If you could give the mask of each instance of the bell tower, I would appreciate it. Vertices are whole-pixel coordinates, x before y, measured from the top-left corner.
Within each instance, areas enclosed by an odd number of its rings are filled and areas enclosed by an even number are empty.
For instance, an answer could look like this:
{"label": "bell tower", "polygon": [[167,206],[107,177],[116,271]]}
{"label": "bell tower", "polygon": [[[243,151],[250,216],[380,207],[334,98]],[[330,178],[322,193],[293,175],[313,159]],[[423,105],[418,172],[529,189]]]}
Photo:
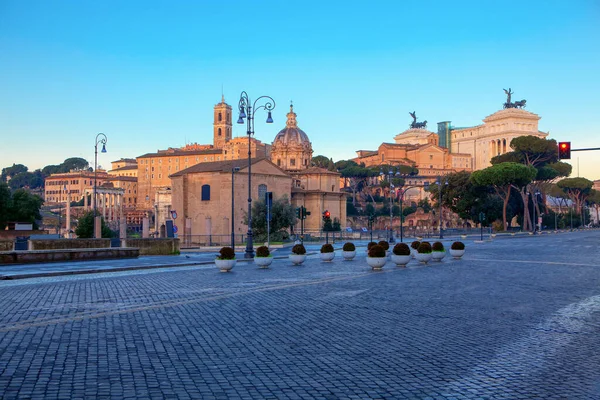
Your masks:
{"label": "bell tower", "polygon": [[213,140],[213,144],[216,149],[222,149],[226,142],[230,141],[232,137],[232,107],[225,102],[223,94],[221,102],[214,107]]}

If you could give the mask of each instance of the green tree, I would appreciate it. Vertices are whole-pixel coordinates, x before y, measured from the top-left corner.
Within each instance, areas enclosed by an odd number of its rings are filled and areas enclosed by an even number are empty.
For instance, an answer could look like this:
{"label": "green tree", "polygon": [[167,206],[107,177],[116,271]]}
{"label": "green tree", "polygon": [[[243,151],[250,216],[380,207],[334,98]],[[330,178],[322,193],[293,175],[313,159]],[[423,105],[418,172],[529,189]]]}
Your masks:
{"label": "green tree", "polygon": [[9,186],[13,189],[26,188],[33,189],[41,187],[44,185],[44,180],[39,170],[32,172],[22,172],[15,175],[12,178],[9,182]]}
{"label": "green tree", "polygon": [[507,230],[507,208],[511,193],[512,188],[520,189],[528,184],[535,178],[537,171],[534,167],[524,165],[510,162],[505,162],[472,173],[471,178],[476,185],[488,186],[493,188],[503,201],[502,216],[504,230]]}
{"label": "green tree", "polygon": [[61,171],[59,172],[69,172],[72,170],[78,170],[76,171],[83,170],[89,168],[89,163],[85,159],[77,157],[73,157],[67,159],[59,166]]}
{"label": "green tree", "polygon": [[[75,232],[78,238],[94,238],[94,211],[89,211],[80,218]],[[103,217],[101,217],[101,238],[109,238],[113,237],[113,233],[109,227],[107,226]]]}
{"label": "green tree", "polygon": [[0,176],[0,180],[3,182],[7,182],[8,178],[11,178],[20,173],[27,172],[28,168],[24,165],[20,164],[16,164],[12,163],[14,164],[10,167],[3,168]]}
{"label": "green tree", "polygon": [[593,182],[585,178],[566,178],[561,180],[557,182],[557,186],[563,190],[569,197],[573,202],[575,206],[575,209],[579,211],[583,205],[586,198],[591,192],[593,184]]}
{"label": "green tree", "polygon": [[[271,211],[271,219],[269,229],[271,235],[270,238],[277,241],[283,240],[289,237],[288,229],[292,226],[296,224],[296,213],[295,209],[291,204],[286,194],[278,199],[273,199]],[[252,208],[252,228],[255,240],[258,242],[267,240],[267,208],[264,200],[254,201]],[[244,216],[244,223],[248,223],[247,215]]]}
{"label": "green tree", "polygon": [[9,212],[9,218],[16,222],[24,222],[33,224],[34,229],[38,229],[38,225],[36,221],[41,220],[40,209],[44,202],[42,198],[36,195],[34,195],[23,189],[16,189],[12,195],[12,205]]}
{"label": "green tree", "polygon": [[7,184],[3,182],[0,182],[0,230],[4,230],[7,224],[10,220],[10,211],[12,208],[12,198],[10,190]]}
{"label": "green tree", "polygon": [[326,169],[328,169],[330,164],[330,159],[325,156],[321,155],[320,155],[313,157],[311,161],[312,165],[318,167]]}

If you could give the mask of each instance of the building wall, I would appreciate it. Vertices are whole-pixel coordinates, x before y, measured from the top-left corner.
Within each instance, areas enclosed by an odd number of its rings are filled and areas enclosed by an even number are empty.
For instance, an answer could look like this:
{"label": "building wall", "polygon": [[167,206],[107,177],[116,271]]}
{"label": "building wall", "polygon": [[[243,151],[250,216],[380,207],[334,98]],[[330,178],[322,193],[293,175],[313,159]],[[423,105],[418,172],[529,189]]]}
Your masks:
{"label": "building wall", "polygon": [[509,144],[514,138],[529,135],[544,138],[549,135],[538,130],[539,115],[524,110],[511,108],[499,111],[485,118],[483,125],[468,128],[452,129],[451,133],[452,153],[465,153],[473,155],[472,166],[473,170],[479,170],[490,166],[492,157],[512,151]]}
{"label": "building wall", "polygon": [[[71,201],[79,201],[82,197],[85,189],[93,188],[94,184],[94,172],[84,171],[76,171],[68,173],[53,174],[45,179],[44,198],[47,203],[67,203],[68,194],[70,191]],[[107,181],[108,177],[107,171],[97,170],[97,186],[100,186]]]}
{"label": "building wall", "polygon": [[[194,235],[231,235],[231,216],[232,208],[231,197],[232,184],[230,172],[205,172],[203,173],[192,173],[181,176],[173,177],[172,192],[172,209],[177,211],[181,219],[180,234],[185,232]],[[252,201],[262,200],[259,196],[259,185],[266,185],[266,191],[272,191],[275,200],[285,195],[290,198],[292,180],[288,175],[276,169],[266,161],[257,163],[252,166]],[[234,174],[234,231],[236,235],[246,233],[248,228],[243,222],[248,206],[248,172],[243,170]],[[210,185],[210,200],[202,200],[202,185]],[[189,226],[182,221],[189,221]]]}

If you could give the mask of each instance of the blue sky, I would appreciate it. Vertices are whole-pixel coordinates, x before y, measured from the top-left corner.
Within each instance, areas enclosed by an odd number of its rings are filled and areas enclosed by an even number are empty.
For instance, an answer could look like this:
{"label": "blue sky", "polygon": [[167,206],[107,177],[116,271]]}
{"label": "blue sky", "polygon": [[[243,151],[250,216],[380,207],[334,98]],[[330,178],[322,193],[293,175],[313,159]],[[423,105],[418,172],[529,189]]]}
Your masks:
{"label": "blue sky", "polygon": [[[33,170],[72,157],[82,157],[93,163],[95,136],[99,131],[108,135],[107,154],[99,154],[99,164],[109,168],[110,161],[194,142],[212,143],[212,107],[220,101],[222,88],[227,102],[235,108],[242,89],[252,97],[271,95],[277,103],[273,125],[264,124],[257,115],[255,137],[269,144],[284,125],[291,99],[298,116],[298,123],[313,142],[314,155],[325,155],[335,160],[352,158],[358,149],[375,149],[409,127],[411,110],[435,132],[436,122],[450,120],[456,126],[473,126],[500,108],[506,97],[502,89],[511,87],[514,99],[527,99],[527,109],[541,116],[540,128],[558,140],[571,140],[573,148],[600,147],[596,118],[599,108],[600,79],[600,4],[596,1],[531,1],[527,2],[443,1],[299,1],[120,1],[0,0],[0,168],[21,162]],[[598,151],[573,153],[574,173],[593,179],[600,179]],[[234,136],[244,136],[244,126],[234,124]]]}

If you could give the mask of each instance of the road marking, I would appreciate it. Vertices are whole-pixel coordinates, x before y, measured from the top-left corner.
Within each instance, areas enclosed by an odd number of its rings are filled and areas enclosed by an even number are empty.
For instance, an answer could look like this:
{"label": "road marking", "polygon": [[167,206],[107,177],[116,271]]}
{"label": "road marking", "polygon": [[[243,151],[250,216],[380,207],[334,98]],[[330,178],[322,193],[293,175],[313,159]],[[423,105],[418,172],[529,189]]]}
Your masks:
{"label": "road marking", "polygon": [[[50,318],[43,318],[7,325],[0,327],[0,332],[6,332],[20,330],[30,328],[70,322],[134,312],[173,307],[182,305],[220,300],[250,294],[277,290],[321,284],[360,278],[373,275],[373,271],[356,275],[326,278],[310,281],[266,286],[229,293],[225,293],[208,297],[199,298],[197,297],[180,300],[167,300],[155,302],[149,305],[143,306],[134,305],[130,307],[126,306],[122,308],[111,311],[101,312],[94,310],[82,312],[68,317]],[[391,273],[395,271],[400,271],[403,269],[391,269],[382,271],[384,273]]]}
{"label": "road marking", "polygon": [[590,316],[594,313],[600,311],[600,296],[592,296],[577,303],[573,303],[559,310],[543,322],[532,328],[518,340],[501,348],[495,357],[474,367],[464,376],[438,390],[446,396],[453,396],[465,393],[475,397],[501,395],[502,397],[515,398],[519,397],[522,389],[520,385],[524,382],[530,382],[534,376],[548,364],[556,366],[556,360],[560,358],[560,352],[569,346],[578,335],[594,329],[594,325],[589,324]]}
{"label": "road marking", "polygon": [[477,259],[469,258],[468,261],[472,261],[501,262],[524,263],[531,264],[547,264],[558,265],[581,266],[596,267],[599,265],[595,264],[570,263],[564,262],[543,261],[533,260],[530,261],[526,260],[518,260],[496,259]]}

